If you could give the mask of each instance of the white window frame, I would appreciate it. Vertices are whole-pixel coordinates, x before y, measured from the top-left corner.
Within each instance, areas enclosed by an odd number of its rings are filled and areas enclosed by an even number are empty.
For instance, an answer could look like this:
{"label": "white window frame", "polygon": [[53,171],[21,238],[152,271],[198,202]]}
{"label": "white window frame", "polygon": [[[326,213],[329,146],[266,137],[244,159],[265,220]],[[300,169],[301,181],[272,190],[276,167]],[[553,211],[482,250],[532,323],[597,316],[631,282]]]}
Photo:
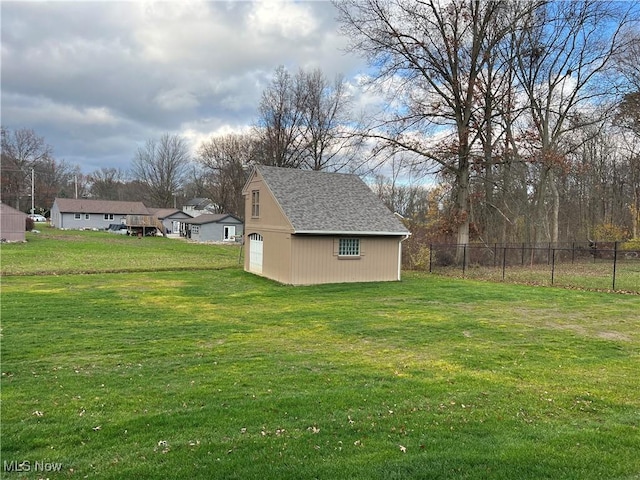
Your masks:
{"label": "white window frame", "polygon": [[223,241],[235,241],[236,230],[236,226],[234,225],[224,225],[223,228]]}
{"label": "white window frame", "polygon": [[191,233],[194,234],[199,234],[199,225],[192,225],[191,228]]}
{"label": "white window frame", "polygon": [[114,214],[104,214],[104,220],[108,221],[109,220],[114,220]]}
{"label": "white window frame", "polygon": [[90,215],[89,213],[85,213],[85,220],[90,220]]}
{"label": "white window frame", "polygon": [[74,213],[74,220],[81,220],[82,218],[82,214],[80,213]]}
{"label": "white window frame", "polygon": [[338,253],[338,257],[349,258],[357,258],[361,256],[361,243],[359,238],[346,237],[344,238],[339,238]]}

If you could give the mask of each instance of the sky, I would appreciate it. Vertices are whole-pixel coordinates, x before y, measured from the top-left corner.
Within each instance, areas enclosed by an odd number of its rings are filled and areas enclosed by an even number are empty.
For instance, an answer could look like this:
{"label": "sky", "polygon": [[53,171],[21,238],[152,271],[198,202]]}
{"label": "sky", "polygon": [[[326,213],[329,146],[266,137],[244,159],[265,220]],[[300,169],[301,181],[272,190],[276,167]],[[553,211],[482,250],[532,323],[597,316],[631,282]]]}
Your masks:
{"label": "sky", "polygon": [[339,73],[355,85],[359,75],[366,70],[365,60],[345,51],[347,40],[339,34],[334,5],[325,1],[192,1],[188,0],[152,1],[0,1],[1,14],[1,125],[9,130],[32,129],[53,148],[54,158],[79,166],[85,174],[104,167],[128,170],[136,150],[150,139],[157,139],[164,133],[184,135],[194,150],[200,142],[215,135],[247,130],[255,121],[261,94],[270,81],[276,67],[283,65],[293,73],[299,69],[320,68],[329,80]]}

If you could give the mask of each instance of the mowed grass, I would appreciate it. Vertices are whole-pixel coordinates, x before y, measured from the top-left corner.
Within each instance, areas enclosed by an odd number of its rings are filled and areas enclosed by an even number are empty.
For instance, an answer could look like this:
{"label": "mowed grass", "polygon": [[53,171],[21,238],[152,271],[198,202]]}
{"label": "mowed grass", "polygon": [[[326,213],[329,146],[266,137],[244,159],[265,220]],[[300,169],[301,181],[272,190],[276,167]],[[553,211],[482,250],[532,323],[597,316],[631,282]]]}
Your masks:
{"label": "mowed grass", "polygon": [[[640,297],[452,279],[406,272],[402,282],[288,287],[248,274],[236,266],[224,269],[2,277],[2,462],[30,462],[31,472],[2,472],[2,478],[174,478],[473,479],[636,479],[640,477]],[[61,472],[34,472],[35,461],[62,463]]]}
{"label": "mowed grass", "polygon": [[189,243],[183,240],[160,237],[148,237],[140,238],[104,232],[69,230],[64,231],[44,226],[39,234],[27,232],[27,243],[3,245],[1,250],[0,271],[3,275],[22,275],[115,272],[173,270],[223,268],[238,265],[240,247],[236,245],[217,245]]}

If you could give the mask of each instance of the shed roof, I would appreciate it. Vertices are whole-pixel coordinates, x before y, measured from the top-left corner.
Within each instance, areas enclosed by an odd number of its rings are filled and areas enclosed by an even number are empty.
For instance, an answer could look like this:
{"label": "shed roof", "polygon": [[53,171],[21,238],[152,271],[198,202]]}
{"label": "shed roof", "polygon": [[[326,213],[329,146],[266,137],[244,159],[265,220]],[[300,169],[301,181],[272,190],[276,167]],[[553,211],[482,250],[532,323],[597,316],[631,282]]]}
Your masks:
{"label": "shed roof", "polygon": [[183,223],[191,224],[196,225],[201,225],[211,223],[215,223],[220,222],[230,217],[234,219],[240,223],[242,223],[242,220],[235,216],[231,214],[204,214],[197,217],[184,220]]}
{"label": "shed roof", "polygon": [[329,233],[372,235],[406,235],[410,233],[358,175],[261,166],[257,166],[257,170],[292,225],[295,233],[331,234]]}
{"label": "shed roof", "polygon": [[27,214],[16,209],[4,203],[0,202],[0,213],[3,219],[5,215],[9,216],[10,215],[14,215],[22,217],[26,217],[28,215]]}
{"label": "shed roof", "polygon": [[83,213],[135,215],[149,215],[149,212],[142,202],[109,201],[105,200],[72,199],[66,198],[56,198],[54,201],[61,213]]}

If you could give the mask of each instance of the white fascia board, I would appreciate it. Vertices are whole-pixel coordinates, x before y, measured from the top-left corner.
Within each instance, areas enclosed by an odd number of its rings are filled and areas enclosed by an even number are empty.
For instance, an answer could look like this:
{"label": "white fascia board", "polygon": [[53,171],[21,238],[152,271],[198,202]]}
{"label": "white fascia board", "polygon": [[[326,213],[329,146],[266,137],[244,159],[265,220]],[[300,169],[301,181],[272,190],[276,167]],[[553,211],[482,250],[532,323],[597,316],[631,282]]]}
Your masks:
{"label": "white fascia board", "polygon": [[408,237],[410,234],[410,232],[395,232],[373,231],[336,231],[318,230],[320,231],[312,230],[298,230],[293,232],[293,234],[321,235],[334,235],[357,236],[397,236]]}

